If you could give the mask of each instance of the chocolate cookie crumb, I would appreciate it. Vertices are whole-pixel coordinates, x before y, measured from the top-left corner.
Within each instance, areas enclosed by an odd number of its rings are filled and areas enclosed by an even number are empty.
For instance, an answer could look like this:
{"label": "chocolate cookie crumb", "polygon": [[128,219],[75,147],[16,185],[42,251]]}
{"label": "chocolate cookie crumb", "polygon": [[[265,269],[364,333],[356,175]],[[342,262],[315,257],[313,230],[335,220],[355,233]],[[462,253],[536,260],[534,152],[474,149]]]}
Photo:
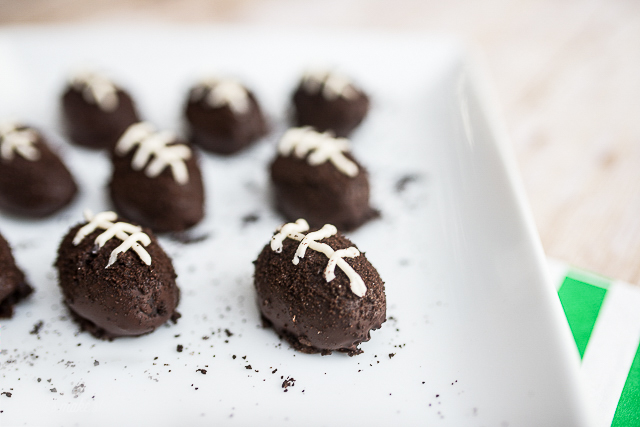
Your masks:
{"label": "chocolate cookie crumb", "polygon": [[200,372],[201,374],[205,375],[207,374],[207,370],[205,369],[197,369],[196,372]]}
{"label": "chocolate cookie crumb", "polygon": [[291,377],[286,377],[288,378],[284,380],[282,384],[282,388],[286,389],[284,391],[286,392],[288,387],[292,387],[295,386],[295,379]]}
{"label": "chocolate cookie crumb", "polygon": [[395,189],[397,193],[401,193],[404,192],[409,184],[421,180],[422,176],[420,174],[412,173],[413,174],[408,174],[403,176],[399,179],[397,180],[395,185]]}
{"label": "chocolate cookie crumb", "polygon": [[0,394],[1,395],[5,395],[9,398],[13,397],[12,396],[12,393],[10,392],[3,392],[1,393]]}
{"label": "chocolate cookie crumb", "polygon": [[252,214],[248,214],[243,217],[242,218],[242,225],[245,226],[251,223],[253,223],[257,222],[260,218],[260,216],[259,215],[255,213],[250,213]]}
{"label": "chocolate cookie crumb", "polygon": [[176,350],[178,350],[176,351],[180,353],[182,352],[184,348],[183,345],[179,344],[178,343]]}
{"label": "chocolate cookie crumb", "polygon": [[29,333],[33,335],[37,335],[44,324],[45,323],[41,320],[34,324],[33,328]]}

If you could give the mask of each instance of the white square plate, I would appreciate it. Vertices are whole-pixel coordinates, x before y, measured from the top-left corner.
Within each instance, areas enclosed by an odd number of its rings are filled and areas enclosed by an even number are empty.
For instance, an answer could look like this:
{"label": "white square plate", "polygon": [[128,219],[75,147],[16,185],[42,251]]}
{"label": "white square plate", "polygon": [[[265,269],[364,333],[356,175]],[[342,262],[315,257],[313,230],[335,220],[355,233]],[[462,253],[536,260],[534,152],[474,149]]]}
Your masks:
{"label": "white square plate", "polygon": [[[280,31],[242,28],[90,25],[71,27],[7,28],[0,30],[0,118],[15,117],[41,128],[59,149],[80,183],[81,193],[71,207],[45,221],[25,221],[1,215],[0,230],[14,247],[15,257],[37,291],[0,329],[0,392],[0,419],[1,425],[191,425],[404,425],[585,426],[588,422],[577,379],[578,358],[558,300],[546,277],[544,258],[507,143],[487,101],[487,95],[459,45],[447,38],[359,33]],[[62,303],[53,267],[58,243],[86,207],[98,211],[110,208],[105,188],[111,170],[105,154],[68,145],[59,125],[59,96],[70,72],[88,63],[112,76],[132,93],[144,117],[163,129],[181,129],[181,112],[188,87],[208,71],[237,76],[255,90],[274,126],[271,135],[244,153],[226,159],[203,153],[201,164],[207,189],[207,218],[191,235],[207,234],[205,241],[183,244],[165,235],[160,241],[174,260],[182,293],[180,321],[143,337],[105,342],[79,332]],[[272,209],[267,171],[278,137],[286,127],[286,110],[293,87],[307,65],[333,64],[367,89],[373,100],[372,112],[353,138],[353,152],[370,171],[374,203],[383,216],[349,235],[379,271],[386,283],[389,319],[362,347],[365,354],[321,356],[296,353],[270,329],[262,329],[252,284],[252,262],[282,220]],[[295,385],[286,389],[281,384],[294,377]],[[38,333],[29,333],[40,320],[44,322]]]}

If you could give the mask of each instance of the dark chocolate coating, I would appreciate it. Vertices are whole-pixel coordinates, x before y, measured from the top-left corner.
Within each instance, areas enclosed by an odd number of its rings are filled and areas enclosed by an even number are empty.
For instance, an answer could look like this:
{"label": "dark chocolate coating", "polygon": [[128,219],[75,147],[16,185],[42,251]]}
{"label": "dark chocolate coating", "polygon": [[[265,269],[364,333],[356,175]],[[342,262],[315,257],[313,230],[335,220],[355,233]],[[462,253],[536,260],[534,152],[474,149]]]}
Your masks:
{"label": "dark chocolate coating", "polygon": [[232,154],[241,150],[266,134],[268,129],[265,119],[257,100],[252,92],[247,90],[249,98],[249,110],[245,113],[237,114],[227,105],[216,107],[209,106],[205,101],[205,97],[193,101],[191,95],[195,88],[190,92],[185,111],[190,142],[208,151],[219,154]]}
{"label": "dark chocolate coating", "polygon": [[112,148],[122,134],[130,125],[140,121],[133,101],[129,94],[119,88],[117,89],[118,107],[113,111],[104,111],[96,104],[87,101],[79,89],[70,84],[63,95],[62,102],[63,120],[68,134],[72,142],[82,146],[95,149]]}
{"label": "dark chocolate coating", "polygon": [[106,268],[112,251],[123,242],[116,238],[109,239],[102,248],[98,249],[94,244],[95,238],[105,230],[99,229],[88,235],[75,247],[72,242],[77,232],[85,223],[73,227],[63,239],[58,250],[58,255],[55,265],[58,271],[59,283],[63,293],[64,301],[82,328],[98,338],[110,339],[121,336],[136,336],[150,333],[170,319],[175,321],[180,315],[176,311],[180,293],[175,281],[176,275],[170,259],[159,245],[155,237],[148,228],[142,229],[151,239],[151,244],[144,248],[152,258],[151,265],[146,265],[132,249],[119,254],[117,261],[110,267]]}
{"label": "dark chocolate coating", "polygon": [[112,154],[113,171],[109,188],[112,201],[119,214],[135,222],[151,228],[156,232],[182,231],[200,222],[204,215],[204,189],[196,152],[192,150],[192,156],[185,161],[189,176],[189,181],[183,185],[178,184],[174,179],[171,169],[168,165],[159,176],[152,178],[147,177],[143,169],[139,171],[133,170],[131,164],[136,148],[123,157]]}
{"label": "dark chocolate coating", "polygon": [[368,96],[356,87],[357,96],[353,99],[348,99],[340,96],[335,99],[329,100],[322,95],[322,90],[315,93],[309,93],[301,83],[293,94],[294,120],[297,126],[313,126],[318,132],[331,131],[338,137],[347,137],[363,121],[369,109],[370,102]]}
{"label": "dark chocolate coating", "polygon": [[36,131],[38,138],[33,145],[38,151],[40,155],[39,159],[31,162],[15,152],[12,160],[0,159],[0,208],[14,215],[34,217],[36,218],[48,216],[68,205],[77,193],[77,186],[70,172],[58,156],[53,152],[40,134]]}
{"label": "dark chocolate coating", "polygon": [[0,235],[0,318],[11,318],[14,311],[14,305],[21,300],[25,298],[33,292],[33,288],[26,282],[23,272],[17,267],[9,245],[2,235]]}
{"label": "dark chocolate coating", "polygon": [[[292,261],[299,245],[298,241],[287,238],[283,243],[282,253],[273,252],[269,244],[265,246],[255,262],[254,284],[258,295],[258,303],[263,317],[281,337],[285,338],[295,349],[305,353],[318,353],[329,354],[333,351],[347,352],[351,355],[359,354],[358,344],[370,340],[370,330],[379,329],[386,320],[386,300],[383,281],[362,252],[357,258],[343,258],[363,279],[367,289],[364,297],[358,297],[351,291],[349,279],[339,267],[335,268],[336,277],[328,283],[323,274],[329,260],[325,254],[307,248],[305,256],[295,266]],[[319,241],[337,250],[354,246],[352,242],[340,234]]]}
{"label": "dark chocolate coating", "polygon": [[378,212],[369,206],[369,190],[368,173],[349,153],[345,153],[346,157],[358,164],[359,172],[355,177],[350,177],[342,173],[329,161],[316,166],[309,165],[306,159],[299,159],[293,155],[289,156],[278,155],[271,165],[271,177],[274,187],[276,206],[288,221],[294,221],[300,218],[305,218],[312,227],[320,227],[327,223],[335,225],[338,229],[347,231],[355,229],[367,221],[378,216]]}

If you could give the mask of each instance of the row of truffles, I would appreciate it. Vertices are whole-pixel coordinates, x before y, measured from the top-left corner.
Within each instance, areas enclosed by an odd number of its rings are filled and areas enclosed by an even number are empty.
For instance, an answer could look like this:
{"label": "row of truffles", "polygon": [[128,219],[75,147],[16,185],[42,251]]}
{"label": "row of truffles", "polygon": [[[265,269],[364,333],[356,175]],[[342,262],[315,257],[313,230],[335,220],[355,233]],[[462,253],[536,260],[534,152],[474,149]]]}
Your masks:
{"label": "row of truffles", "polygon": [[[235,79],[208,78],[200,82],[190,89],[184,110],[188,139],[192,143],[208,151],[219,154],[231,154],[236,153],[267,134],[268,125],[257,98],[252,91]],[[126,129],[141,120],[132,97],[122,88],[104,76],[93,73],[82,73],[73,78],[64,92],[62,99],[63,120],[70,139],[76,144],[91,148],[112,148]],[[330,131],[341,137],[348,136],[363,120],[369,109],[369,97],[345,76],[327,71],[314,71],[305,73],[294,92],[292,102],[294,122],[296,126],[310,126],[321,132]]]}
{"label": "row of truffles", "polygon": [[[180,140],[172,131],[157,131],[148,122],[139,122],[128,127],[116,143],[111,153],[112,173],[108,188],[112,203],[118,213],[157,232],[172,232],[185,230],[200,222],[205,214],[204,186],[197,155],[188,142]],[[304,216],[315,227],[329,222],[346,231],[354,229],[379,214],[369,206],[369,186],[368,173],[350,152],[350,142],[344,138],[336,138],[326,132],[320,133],[309,127],[289,129],[280,140],[277,155],[269,167],[277,209],[290,221]],[[40,133],[35,129],[15,124],[7,124],[0,127],[0,151],[3,167],[0,171],[0,206],[13,214],[32,216],[46,216],[69,204],[77,192],[75,181],[60,159],[49,149]]]}
{"label": "row of truffles", "polygon": [[[189,125],[189,142],[168,131],[156,131],[149,123],[141,122],[131,97],[122,89],[103,76],[88,73],[74,78],[63,95],[63,110],[68,134],[75,143],[94,148],[107,147],[112,160],[113,170],[108,192],[118,213],[158,232],[182,231],[198,223],[204,216],[204,190],[197,155],[190,142],[211,151],[227,154],[240,150],[266,133],[267,125],[254,94],[235,80],[208,80],[197,85],[190,91],[186,112]],[[310,125],[289,130],[282,139],[270,170],[275,192],[277,209],[289,220],[305,216],[314,227],[330,221],[345,230],[354,229],[378,214],[369,207],[369,188],[367,172],[351,155],[348,139],[333,136],[347,134],[362,121],[368,108],[368,97],[343,77],[335,74],[314,72],[305,74],[294,94],[295,111],[298,123]],[[50,149],[41,133],[25,125],[11,122],[0,124],[0,208],[18,216],[45,217],[70,204],[79,189],[69,171],[57,155]]]}
{"label": "row of truffles", "polygon": [[[362,252],[333,225],[325,224],[322,228],[311,229],[307,221],[300,219],[278,228],[255,262],[254,285],[263,321],[294,348],[300,352],[330,354],[333,350],[353,355],[360,354],[359,344],[370,339],[370,332],[381,327],[386,320],[386,300],[383,281]],[[108,211],[95,214],[85,212],[85,221],[72,227],[61,242],[55,264],[65,304],[80,328],[101,339],[112,339],[124,336],[138,336],[150,333],[168,321],[177,322],[180,315],[177,311],[180,294],[172,261],[161,247],[150,229],[127,221],[114,212]],[[32,293],[32,289],[25,281],[24,275],[16,266],[7,243],[0,235],[0,316],[10,317],[15,303]]]}
{"label": "row of truffles", "polygon": [[[157,132],[149,123],[141,122],[129,126],[121,136],[111,153],[113,171],[108,187],[112,202],[118,212],[159,232],[184,230],[198,223],[204,216],[204,188],[196,154],[187,143],[182,143],[176,135],[169,131]],[[51,150],[42,134],[34,128],[11,122],[0,124],[0,208],[13,215],[36,218],[47,216],[56,212],[69,204],[78,192],[77,184],[62,160]]]}

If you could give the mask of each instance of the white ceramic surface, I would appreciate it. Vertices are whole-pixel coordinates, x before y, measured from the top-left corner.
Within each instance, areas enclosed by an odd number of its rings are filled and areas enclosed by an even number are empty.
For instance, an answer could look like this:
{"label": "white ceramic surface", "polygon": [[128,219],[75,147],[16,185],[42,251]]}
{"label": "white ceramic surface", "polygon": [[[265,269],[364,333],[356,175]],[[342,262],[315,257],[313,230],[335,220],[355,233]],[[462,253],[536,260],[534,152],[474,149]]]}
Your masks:
{"label": "white ceramic surface", "polygon": [[[0,327],[0,391],[13,394],[0,396],[0,424],[68,426],[157,425],[333,425],[588,426],[577,379],[578,358],[554,290],[546,279],[544,259],[507,144],[481,82],[466,63],[464,50],[447,38],[402,35],[285,31],[233,28],[89,25],[77,27],[11,28],[0,29],[0,118],[17,117],[42,128],[53,140],[81,184],[81,194],[71,207],[45,221],[31,222],[0,215],[0,230],[12,244],[17,260],[38,292]],[[185,245],[165,236],[160,240],[174,260],[182,290],[181,320],[144,337],[103,342],[77,330],[61,302],[53,264],[58,243],[69,227],[79,221],[84,207],[97,211],[110,207],[104,190],[111,170],[103,154],[67,145],[58,118],[59,95],[70,71],[87,63],[107,72],[131,91],[144,117],[162,128],[179,129],[181,109],[188,85],[210,70],[236,75],[254,89],[275,126],[271,135],[249,150],[230,159],[204,154],[201,161],[207,188],[207,218],[190,235],[209,235],[204,241]],[[334,64],[353,77],[373,96],[371,115],[353,137],[354,153],[370,170],[374,202],[383,217],[350,234],[386,281],[389,319],[357,357],[306,355],[294,352],[269,329],[262,329],[252,286],[252,261],[281,220],[271,207],[266,168],[275,151],[275,141],[285,128],[288,97],[304,67],[319,63]],[[285,390],[281,383],[291,376],[296,385]],[[38,334],[29,334],[39,320],[45,322]],[[252,213],[258,221],[242,221]]]}

